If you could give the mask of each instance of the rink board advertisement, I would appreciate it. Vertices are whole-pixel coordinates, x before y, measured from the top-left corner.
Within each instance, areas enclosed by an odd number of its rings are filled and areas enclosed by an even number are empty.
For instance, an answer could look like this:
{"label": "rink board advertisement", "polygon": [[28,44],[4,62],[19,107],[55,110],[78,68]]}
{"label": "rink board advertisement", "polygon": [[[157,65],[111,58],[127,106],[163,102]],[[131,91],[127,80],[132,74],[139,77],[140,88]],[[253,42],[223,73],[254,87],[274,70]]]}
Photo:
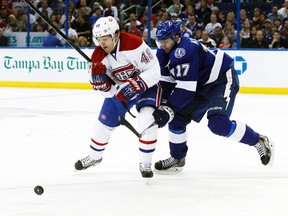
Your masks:
{"label": "rink board advertisement", "polygon": [[[0,48],[0,86],[15,87],[69,88],[90,89],[89,81],[90,65],[78,52],[71,48],[45,49],[38,48],[30,49],[19,49],[15,48],[5,49]],[[287,67],[288,51],[281,50],[277,51],[252,50],[224,50],[234,58],[234,66],[240,78],[241,92],[250,93],[267,93],[288,94],[288,78]],[[89,58],[94,49],[84,49],[83,51]]]}

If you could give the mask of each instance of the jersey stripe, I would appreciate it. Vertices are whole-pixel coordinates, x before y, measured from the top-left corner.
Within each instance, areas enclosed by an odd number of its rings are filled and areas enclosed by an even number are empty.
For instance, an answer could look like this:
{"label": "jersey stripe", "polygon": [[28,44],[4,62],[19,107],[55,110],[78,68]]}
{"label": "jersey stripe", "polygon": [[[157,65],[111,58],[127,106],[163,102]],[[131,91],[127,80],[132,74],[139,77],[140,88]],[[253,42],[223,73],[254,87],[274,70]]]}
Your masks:
{"label": "jersey stripe", "polygon": [[220,71],[222,64],[223,60],[224,52],[220,50],[217,50],[217,54],[216,54],[214,63],[211,71],[210,76],[208,80],[205,84],[211,83],[215,81],[218,77],[220,73]]}
{"label": "jersey stripe", "polygon": [[197,83],[197,81],[186,81],[176,80],[177,86],[176,84],[176,88],[183,89],[189,91],[196,91]]}

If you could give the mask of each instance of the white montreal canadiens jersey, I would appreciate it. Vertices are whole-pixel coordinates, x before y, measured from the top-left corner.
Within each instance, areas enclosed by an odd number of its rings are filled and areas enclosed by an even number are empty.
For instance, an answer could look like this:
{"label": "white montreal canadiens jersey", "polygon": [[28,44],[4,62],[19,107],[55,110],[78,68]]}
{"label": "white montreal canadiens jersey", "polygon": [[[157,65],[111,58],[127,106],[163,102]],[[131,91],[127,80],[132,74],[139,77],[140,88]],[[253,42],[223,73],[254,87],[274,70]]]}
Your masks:
{"label": "white montreal canadiens jersey", "polygon": [[[159,80],[161,75],[159,63],[156,56],[152,51],[150,47],[139,37],[128,33],[120,32],[120,39],[116,46],[115,52],[108,54],[99,46],[95,48],[91,58],[92,62],[97,63],[101,62],[105,65],[107,69],[107,73],[112,79],[116,84],[120,85],[128,79],[133,77],[138,76],[145,82],[148,88],[156,84]],[[116,86],[113,86],[110,91],[102,93],[106,97],[111,97],[115,94],[116,90]]]}

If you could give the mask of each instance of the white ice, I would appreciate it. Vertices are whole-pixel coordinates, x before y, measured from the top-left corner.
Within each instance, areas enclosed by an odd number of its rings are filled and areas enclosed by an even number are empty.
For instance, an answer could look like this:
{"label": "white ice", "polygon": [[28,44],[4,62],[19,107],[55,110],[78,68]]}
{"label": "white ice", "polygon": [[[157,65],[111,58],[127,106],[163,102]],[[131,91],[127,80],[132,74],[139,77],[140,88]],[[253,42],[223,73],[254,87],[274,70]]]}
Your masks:
{"label": "white ice", "polygon": [[[232,118],[247,124],[260,133],[269,136],[276,144],[274,167],[262,166],[256,149],[212,134],[206,126],[208,120],[204,119],[200,124],[192,123],[189,127],[189,151],[187,157],[187,163],[182,173],[167,175],[156,173],[148,184],[141,178],[138,168],[138,150],[137,139],[124,125],[116,129],[105,151],[103,161],[99,166],[79,172],[74,172],[74,162],[87,155],[93,123],[98,116],[102,98],[97,92],[86,90],[0,88],[0,216],[146,216],[170,216],[174,215],[209,216],[288,216],[288,136],[287,132],[288,114],[288,96],[280,95],[258,95],[238,94]],[[159,130],[158,144],[153,158],[154,162],[169,156],[167,137],[167,128]],[[45,192],[40,196],[36,195],[33,190],[36,185],[43,185]],[[127,119],[136,126],[136,120],[127,115]]]}

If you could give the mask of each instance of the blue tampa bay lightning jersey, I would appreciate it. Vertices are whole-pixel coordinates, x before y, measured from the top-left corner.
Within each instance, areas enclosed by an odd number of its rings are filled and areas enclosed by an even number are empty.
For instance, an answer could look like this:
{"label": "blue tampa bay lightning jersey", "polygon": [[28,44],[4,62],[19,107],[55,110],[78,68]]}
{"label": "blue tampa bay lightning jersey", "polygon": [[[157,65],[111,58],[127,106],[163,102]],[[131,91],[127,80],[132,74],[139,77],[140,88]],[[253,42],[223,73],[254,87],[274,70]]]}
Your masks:
{"label": "blue tampa bay lightning jersey", "polygon": [[200,87],[214,82],[231,67],[233,60],[229,55],[220,50],[211,51],[205,46],[196,40],[184,37],[182,37],[180,42],[176,44],[169,54],[162,49],[157,49],[157,55],[161,68],[161,78],[160,82],[163,89],[163,99],[168,101],[169,105],[176,111],[180,109],[193,100],[195,94],[198,88],[202,88]]}

